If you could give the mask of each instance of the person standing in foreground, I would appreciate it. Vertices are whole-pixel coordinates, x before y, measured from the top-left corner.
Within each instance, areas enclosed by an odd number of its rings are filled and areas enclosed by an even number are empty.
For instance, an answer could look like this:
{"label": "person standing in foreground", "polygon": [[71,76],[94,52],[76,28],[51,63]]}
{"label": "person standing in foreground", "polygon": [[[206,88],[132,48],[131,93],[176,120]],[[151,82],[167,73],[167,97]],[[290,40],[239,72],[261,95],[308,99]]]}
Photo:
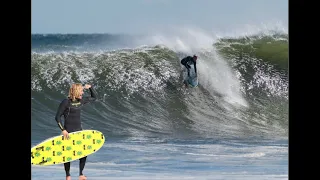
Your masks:
{"label": "person standing in foreground", "polygon": [[[91,86],[87,84],[83,87],[81,83],[75,83],[70,87],[69,92],[68,98],[63,100],[60,104],[58,110],[56,114],[55,119],[58,124],[59,128],[60,128],[65,139],[68,139],[68,133],[74,132],[77,131],[82,130],[80,115],[81,115],[81,109],[84,105],[94,101],[97,99],[94,90]],[[79,180],[86,180],[86,178],[83,174],[83,170],[86,162],[86,157],[84,157],[79,160]],[[64,163],[64,167],[66,174],[66,180],[71,180],[70,171],[70,162],[66,162],[68,163]],[[91,97],[82,97],[83,93],[83,89],[89,89],[91,94]],[[62,126],[61,122],[61,118],[62,114],[64,117],[64,125]]]}
{"label": "person standing in foreground", "polygon": [[185,66],[187,70],[188,74],[188,77],[190,77],[190,70],[191,66],[188,64],[194,64],[195,73],[197,74],[197,70],[196,65],[197,56],[195,54],[193,57],[189,56],[186,57],[181,60],[181,64]]}

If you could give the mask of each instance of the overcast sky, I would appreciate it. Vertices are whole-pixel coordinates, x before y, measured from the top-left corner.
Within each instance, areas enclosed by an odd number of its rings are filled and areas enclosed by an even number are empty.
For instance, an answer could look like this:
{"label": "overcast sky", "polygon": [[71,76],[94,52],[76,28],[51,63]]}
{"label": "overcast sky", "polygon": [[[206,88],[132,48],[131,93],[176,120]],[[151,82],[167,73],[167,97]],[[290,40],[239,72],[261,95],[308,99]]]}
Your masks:
{"label": "overcast sky", "polygon": [[149,31],[153,28],[163,28],[169,26],[191,26],[207,30],[214,29],[225,29],[240,26],[244,24],[249,24],[253,25],[262,23],[279,22],[286,25],[288,24],[288,0],[32,0],[32,33],[141,33]]}

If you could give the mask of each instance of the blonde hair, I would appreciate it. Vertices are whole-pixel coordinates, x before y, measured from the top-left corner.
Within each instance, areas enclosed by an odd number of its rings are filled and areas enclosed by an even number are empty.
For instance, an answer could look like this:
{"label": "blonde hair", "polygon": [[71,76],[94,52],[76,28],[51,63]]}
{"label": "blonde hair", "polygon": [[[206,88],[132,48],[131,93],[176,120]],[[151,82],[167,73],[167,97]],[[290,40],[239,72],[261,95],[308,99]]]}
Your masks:
{"label": "blonde hair", "polygon": [[73,83],[69,90],[69,93],[68,98],[69,98],[73,101],[75,101],[77,97],[78,98],[79,98],[81,94],[80,95],[81,90],[83,90],[82,84],[78,83],[74,83],[74,85]]}

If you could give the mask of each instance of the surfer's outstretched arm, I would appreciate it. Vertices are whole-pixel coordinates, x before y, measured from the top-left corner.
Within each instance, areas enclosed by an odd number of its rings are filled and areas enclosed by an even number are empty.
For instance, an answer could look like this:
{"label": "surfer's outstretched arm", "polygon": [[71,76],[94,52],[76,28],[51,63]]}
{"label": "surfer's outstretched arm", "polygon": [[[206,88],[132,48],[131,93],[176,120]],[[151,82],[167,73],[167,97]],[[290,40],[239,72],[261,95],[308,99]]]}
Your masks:
{"label": "surfer's outstretched arm", "polygon": [[65,99],[60,103],[58,110],[56,114],[55,119],[58,124],[58,125],[62,132],[64,129],[64,128],[61,123],[61,117],[64,113],[68,106],[68,101],[69,100]]}
{"label": "surfer's outstretched arm", "polygon": [[85,104],[95,101],[97,99],[97,95],[96,95],[95,91],[91,85],[88,89],[90,90],[90,92],[91,96],[89,97],[85,97],[82,99],[82,103]]}

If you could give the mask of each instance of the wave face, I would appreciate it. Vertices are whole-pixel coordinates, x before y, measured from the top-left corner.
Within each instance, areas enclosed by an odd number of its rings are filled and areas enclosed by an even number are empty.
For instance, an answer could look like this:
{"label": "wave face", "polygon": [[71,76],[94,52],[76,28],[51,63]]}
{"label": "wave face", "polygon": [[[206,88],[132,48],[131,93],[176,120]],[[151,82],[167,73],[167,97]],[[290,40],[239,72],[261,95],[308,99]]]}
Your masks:
{"label": "wave face", "polygon": [[[153,137],[160,136],[174,138],[241,138],[274,137],[288,138],[288,73],[287,69],[288,55],[288,35],[284,33],[273,32],[243,36],[227,37],[211,39],[202,34],[190,33],[187,38],[179,37],[148,36],[142,37],[103,34],[55,35],[32,35],[31,83],[32,87],[32,134],[34,138],[42,139],[44,130],[48,136],[56,135],[57,127],[54,116],[61,100],[66,97],[70,83],[77,82],[93,84],[99,96],[99,101],[83,108],[83,127],[97,129],[109,136],[120,137],[130,137],[134,136]],[[180,61],[185,55],[198,54],[199,87],[190,89],[183,88]],[[187,47],[189,38],[197,39],[191,47]],[[199,38],[206,42],[199,45]]]}

